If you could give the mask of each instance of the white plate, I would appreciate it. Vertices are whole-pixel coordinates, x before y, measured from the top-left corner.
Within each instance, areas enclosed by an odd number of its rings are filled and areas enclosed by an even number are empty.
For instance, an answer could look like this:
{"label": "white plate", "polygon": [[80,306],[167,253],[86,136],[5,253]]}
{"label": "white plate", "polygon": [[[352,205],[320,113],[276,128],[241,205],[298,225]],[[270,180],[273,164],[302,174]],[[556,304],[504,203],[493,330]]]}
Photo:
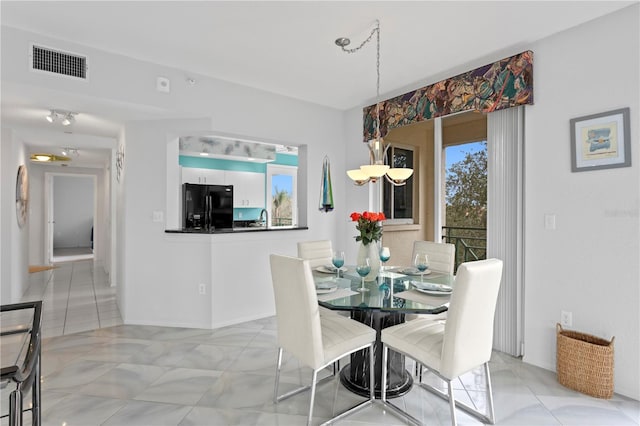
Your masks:
{"label": "white plate", "polygon": [[333,284],[326,283],[316,284],[316,293],[319,294],[323,294],[330,293],[336,291],[338,287],[335,283]]}
{"label": "white plate", "polygon": [[433,295],[450,295],[452,292],[452,288],[447,285],[435,283],[423,282],[412,281],[411,283],[414,288],[419,291],[425,293]]}
{"label": "white plate", "polygon": [[[415,268],[404,268],[399,270],[399,272],[406,275],[410,275],[419,276],[421,275],[420,271]],[[431,274],[431,270],[427,269],[421,274],[423,275],[427,275]]]}
{"label": "white plate", "polygon": [[[323,265],[315,268],[315,270],[319,272],[326,273],[336,274],[336,268],[332,266]],[[342,267],[340,269],[342,272],[346,272],[348,268]]]}
{"label": "white plate", "polygon": [[423,293],[436,296],[449,296],[453,293],[451,292],[435,291],[423,289],[415,288],[415,290],[420,292]]}

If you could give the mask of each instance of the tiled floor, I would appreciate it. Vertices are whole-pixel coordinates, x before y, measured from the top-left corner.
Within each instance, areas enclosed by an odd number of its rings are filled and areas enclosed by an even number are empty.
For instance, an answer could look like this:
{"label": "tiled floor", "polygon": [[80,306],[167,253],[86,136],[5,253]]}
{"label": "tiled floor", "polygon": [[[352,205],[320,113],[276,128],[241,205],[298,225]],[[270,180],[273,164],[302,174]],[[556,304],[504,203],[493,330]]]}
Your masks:
{"label": "tiled floor", "polygon": [[43,300],[42,332],[44,338],[57,336],[122,324],[121,316],[116,302],[115,289],[109,286],[108,277],[103,268],[94,264],[92,260],[58,263],[56,269],[30,274],[30,283],[22,301]]}
{"label": "tiled floor", "polygon": [[[67,280],[69,313],[81,311],[90,321],[81,321],[68,313],[60,326],[48,327],[50,336],[61,330],[65,335],[43,339],[42,393],[43,425],[305,425],[309,394],[304,392],[274,406],[272,399],[276,353],[276,330],[274,317],[213,330],[109,324],[113,316],[101,318],[101,308],[113,313],[112,296],[107,296],[90,265],[81,262],[55,271],[52,280],[56,289],[45,290],[45,308],[49,297],[60,298]],[[497,425],[640,425],[640,403],[617,395],[612,400],[599,400],[568,390],[558,384],[554,373],[525,364],[518,359],[499,353],[494,353],[491,363]],[[450,420],[447,403],[414,386],[412,391],[395,401],[429,425],[449,424]],[[332,380],[317,388],[314,424],[318,424],[359,399],[342,387],[337,380]],[[377,403],[338,423],[342,425],[401,425],[406,423]],[[285,354],[281,388],[283,392],[310,380],[310,371]],[[456,384],[458,398],[482,400],[481,377],[470,373]],[[474,419],[458,412],[458,424],[480,424]],[[6,413],[7,389],[2,391],[2,413]],[[61,312],[65,303],[59,300],[60,308],[48,308],[47,312]],[[104,328],[84,331],[90,323]],[[96,313],[91,315],[87,306],[94,304]],[[93,288],[94,301],[90,302],[89,287]],[[80,291],[78,295],[73,294],[77,284]],[[75,306],[81,300],[85,301],[82,306]],[[71,330],[81,331],[70,335]]]}

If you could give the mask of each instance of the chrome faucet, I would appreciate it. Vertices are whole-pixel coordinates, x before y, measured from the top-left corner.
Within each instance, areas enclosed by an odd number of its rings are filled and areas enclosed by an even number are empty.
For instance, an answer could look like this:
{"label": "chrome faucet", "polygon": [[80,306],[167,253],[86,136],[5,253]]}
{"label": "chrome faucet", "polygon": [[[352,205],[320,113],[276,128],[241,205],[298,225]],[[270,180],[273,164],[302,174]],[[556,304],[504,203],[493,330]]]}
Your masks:
{"label": "chrome faucet", "polygon": [[[268,212],[267,210],[263,208],[260,213],[259,220],[261,222],[264,220],[264,227],[267,228],[268,228],[269,223],[269,219]],[[264,219],[263,218],[264,216]]]}

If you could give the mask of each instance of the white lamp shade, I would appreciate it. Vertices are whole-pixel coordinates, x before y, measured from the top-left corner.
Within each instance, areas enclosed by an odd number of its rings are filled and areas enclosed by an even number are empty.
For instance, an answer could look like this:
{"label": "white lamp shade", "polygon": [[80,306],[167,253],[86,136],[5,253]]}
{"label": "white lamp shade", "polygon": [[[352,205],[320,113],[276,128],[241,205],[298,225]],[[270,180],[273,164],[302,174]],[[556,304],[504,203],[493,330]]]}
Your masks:
{"label": "white lamp shade", "polygon": [[348,174],[349,178],[356,182],[364,182],[368,181],[369,177],[369,176],[362,172],[362,170],[358,169],[354,169],[352,170],[348,170],[347,172],[347,176]]}
{"label": "white lamp shade", "polygon": [[373,164],[371,165],[361,165],[360,169],[367,177],[378,178],[384,175],[389,169],[389,165],[379,164]]}
{"label": "white lamp shade", "polygon": [[387,171],[387,176],[396,183],[406,181],[413,173],[413,169],[407,168],[392,168]]}

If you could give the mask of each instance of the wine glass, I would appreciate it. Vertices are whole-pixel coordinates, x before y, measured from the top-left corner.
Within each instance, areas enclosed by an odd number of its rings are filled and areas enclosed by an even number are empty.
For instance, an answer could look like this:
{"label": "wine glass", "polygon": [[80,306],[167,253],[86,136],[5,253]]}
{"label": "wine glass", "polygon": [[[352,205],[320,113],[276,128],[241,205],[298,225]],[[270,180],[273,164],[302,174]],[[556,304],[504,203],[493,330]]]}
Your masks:
{"label": "wine glass", "polygon": [[332,259],[332,263],[336,269],[336,281],[339,277],[340,269],[344,264],[345,260],[345,256],[344,251],[334,251],[333,254]]}
{"label": "wine glass", "polygon": [[390,251],[389,247],[381,247],[379,254],[380,260],[382,263],[382,268],[380,269],[384,270],[384,265],[390,258]]}
{"label": "wine glass", "polygon": [[419,270],[421,278],[421,282],[423,282],[423,279],[424,271],[426,271],[428,267],[428,258],[427,254],[423,253],[417,253],[414,259],[414,264],[415,268]]}
{"label": "wine glass", "polygon": [[366,258],[360,259],[356,267],[356,271],[361,278],[361,287],[356,290],[360,292],[366,292],[370,290],[364,286],[364,280],[366,275],[370,273],[371,269],[370,260],[367,256]]}

